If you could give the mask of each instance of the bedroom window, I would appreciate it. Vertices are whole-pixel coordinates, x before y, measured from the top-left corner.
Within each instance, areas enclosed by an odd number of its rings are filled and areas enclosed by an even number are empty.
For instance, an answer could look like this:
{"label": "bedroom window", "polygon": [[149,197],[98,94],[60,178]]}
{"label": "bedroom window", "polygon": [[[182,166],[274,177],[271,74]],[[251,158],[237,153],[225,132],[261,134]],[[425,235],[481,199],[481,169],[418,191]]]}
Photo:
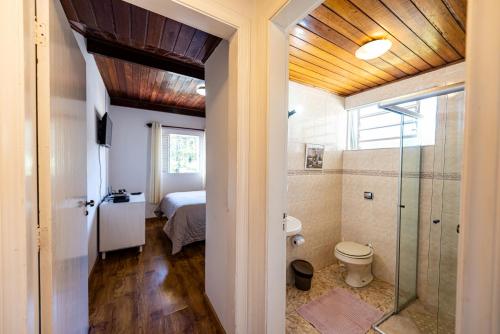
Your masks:
{"label": "bedroom window", "polygon": [[164,132],[162,137],[163,145],[163,171],[173,174],[196,173],[201,173],[200,136],[196,135],[178,134]]}

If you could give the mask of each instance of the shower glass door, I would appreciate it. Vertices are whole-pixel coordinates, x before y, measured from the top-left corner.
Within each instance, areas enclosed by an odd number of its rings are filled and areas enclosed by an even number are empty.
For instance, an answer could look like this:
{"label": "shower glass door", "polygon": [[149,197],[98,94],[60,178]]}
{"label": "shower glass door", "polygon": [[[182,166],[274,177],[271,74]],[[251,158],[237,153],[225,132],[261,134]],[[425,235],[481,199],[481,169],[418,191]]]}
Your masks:
{"label": "shower glass door", "polygon": [[428,307],[435,315],[437,333],[454,333],[456,297],[456,280],[459,224],[460,202],[460,175],[462,163],[464,102],[464,92],[460,92],[441,96],[438,101],[438,125],[436,133],[436,144],[434,148],[433,192],[430,218],[428,258],[428,284],[430,297],[426,303]]}
{"label": "shower glass door", "polygon": [[[401,152],[400,159],[399,205],[398,238],[397,262],[395,310],[398,312],[417,297],[417,274],[418,264],[417,260],[418,244],[419,199],[420,185],[419,179],[420,171],[420,146],[418,146],[418,138],[417,134],[418,118],[401,114],[401,144],[400,148]],[[418,104],[403,105],[405,109],[417,112]]]}
{"label": "shower glass door", "polygon": [[[398,211],[395,289],[395,316],[382,320],[381,328],[392,319],[393,322],[403,321],[409,331],[429,334],[454,333],[456,297],[457,263],[460,203],[460,186],[462,161],[464,114],[464,93],[459,86],[445,88],[442,94],[430,94],[420,100],[397,105],[386,104],[385,109],[399,114],[401,127],[400,144],[399,199]],[[377,324],[374,329],[381,332]]]}

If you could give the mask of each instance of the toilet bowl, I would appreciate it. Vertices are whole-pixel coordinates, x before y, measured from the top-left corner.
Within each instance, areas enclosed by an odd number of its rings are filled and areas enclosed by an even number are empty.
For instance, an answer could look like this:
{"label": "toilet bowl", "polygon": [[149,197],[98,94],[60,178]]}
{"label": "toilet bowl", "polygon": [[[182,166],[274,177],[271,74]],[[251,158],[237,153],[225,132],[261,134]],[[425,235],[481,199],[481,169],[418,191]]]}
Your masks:
{"label": "toilet bowl", "polygon": [[339,243],[335,247],[335,255],[337,259],[346,265],[347,270],[347,274],[345,278],[345,282],[352,287],[362,287],[367,285],[374,279],[371,270],[371,264],[373,260],[373,250],[371,246],[367,246],[350,241],[344,241]]}

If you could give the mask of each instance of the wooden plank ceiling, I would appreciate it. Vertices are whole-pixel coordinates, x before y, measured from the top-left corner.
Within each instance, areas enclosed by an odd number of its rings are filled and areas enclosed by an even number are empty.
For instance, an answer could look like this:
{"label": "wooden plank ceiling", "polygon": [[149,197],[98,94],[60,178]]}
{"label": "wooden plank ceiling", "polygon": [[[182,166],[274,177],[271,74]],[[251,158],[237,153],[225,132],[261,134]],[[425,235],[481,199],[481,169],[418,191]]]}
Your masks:
{"label": "wooden plank ceiling", "polygon": [[[289,72],[290,80],[324,89],[342,96],[346,96],[400,79],[464,60],[465,54],[465,40],[466,0],[327,0],[298,23],[292,30],[290,36]],[[390,39],[393,45],[390,51],[376,59],[365,61],[355,58],[354,53],[360,46],[372,40],[382,38]]]}
{"label": "wooden plank ceiling", "polygon": [[221,41],[220,38],[173,20],[120,0],[60,0],[72,28],[84,35],[87,39],[87,51],[93,53],[111,99],[111,104],[171,112],[204,117],[205,99],[196,93],[196,86],[204,82],[204,64]]}

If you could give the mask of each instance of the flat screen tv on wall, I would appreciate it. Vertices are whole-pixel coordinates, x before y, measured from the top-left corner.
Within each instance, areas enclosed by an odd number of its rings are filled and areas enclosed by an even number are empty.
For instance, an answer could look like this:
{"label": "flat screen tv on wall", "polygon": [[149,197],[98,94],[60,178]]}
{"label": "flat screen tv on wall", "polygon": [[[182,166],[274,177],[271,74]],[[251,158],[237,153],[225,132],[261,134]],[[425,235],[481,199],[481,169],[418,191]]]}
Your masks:
{"label": "flat screen tv on wall", "polygon": [[98,121],[97,138],[98,144],[107,147],[111,147],[112,131],[112,123],[111,118],[110,118],[108,113],[105,113],[99,122]]}

